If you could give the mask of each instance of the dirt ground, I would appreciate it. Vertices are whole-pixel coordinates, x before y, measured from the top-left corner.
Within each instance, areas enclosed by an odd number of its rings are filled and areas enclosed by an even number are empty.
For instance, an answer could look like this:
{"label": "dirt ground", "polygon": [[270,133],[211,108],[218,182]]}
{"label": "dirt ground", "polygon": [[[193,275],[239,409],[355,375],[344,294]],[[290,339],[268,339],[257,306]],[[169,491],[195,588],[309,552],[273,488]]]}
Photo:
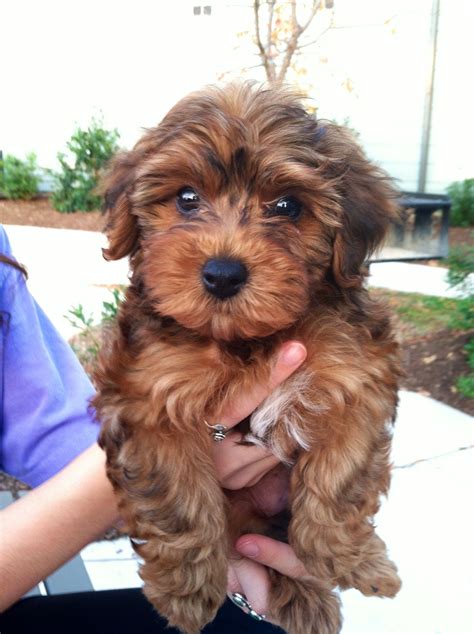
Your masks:
{"label": "dirt ground", "polygon": [[52,206],[47,198],[39,198],[31,201],[13,201],[0,199],[0,223],[5,224],[26,225],[55,228],[76,229],[91,231],[102,231],[104,226],[104,218],[101,212],[91,212],[59,213]]}
{"label": "dirt ground", "polygon": [[474,416],[474,399],[466,397],[459,393],[456,387],[456,381],[459,376],[468,373],[469,369],[466,360],[466,354],[464,347],[474,333],[457,333],[451,330],[444,330],[419,339],[402,343],[402,350],[404,366],[406,376],[402,381],[402,387],[406,389],[424,394]]}
{"label": "dirt ground", "polygon": [[[442,330],[423,337],[407,336],[405,332],[400,332],[406,377],[403,381],[403,387],[432,397],[474,416],[474,399],[468,399],[457,392],[455,385],[456,377],[468,371],[464,346],[469,336],[465,333],[457,333],[451,330]],[[79,212],[66,214],[55,211],[46,198],[29,201],[12,201],[0,200],[0,222],[4,224],[15,224],[99,231],[103,230],[104,218],[100,212]],[[450,245],[470,244],[474,246],[473,229],[451,228],[449,236]],[[438,263],[433,261],[433,266]]]}

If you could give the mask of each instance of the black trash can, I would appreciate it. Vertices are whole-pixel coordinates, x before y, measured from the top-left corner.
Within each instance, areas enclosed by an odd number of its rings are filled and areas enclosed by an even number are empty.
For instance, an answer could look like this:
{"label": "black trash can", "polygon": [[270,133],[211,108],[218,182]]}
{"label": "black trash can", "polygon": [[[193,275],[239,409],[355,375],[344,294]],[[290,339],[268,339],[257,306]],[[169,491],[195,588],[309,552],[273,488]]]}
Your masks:
{"label": "black trash can", "polygon": [[403,192],[399,200],[401,212],[399,221],[393,227],[383,248],[371,258],[371,262],[390,261],[410,261],[420,259],[437,259],[447,257],[449,251],[448,236],[451,201],[448,196],[440,194],[429,194],[413,192]]}

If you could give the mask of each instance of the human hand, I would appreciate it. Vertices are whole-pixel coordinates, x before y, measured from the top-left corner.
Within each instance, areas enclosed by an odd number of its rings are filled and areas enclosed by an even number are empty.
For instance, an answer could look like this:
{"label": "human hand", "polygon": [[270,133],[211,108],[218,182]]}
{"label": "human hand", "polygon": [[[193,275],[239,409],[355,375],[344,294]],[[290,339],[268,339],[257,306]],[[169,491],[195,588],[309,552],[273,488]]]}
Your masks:
{"label": "human hand", "polygon": [[[238,445],[243,435],[238,431],[230,431],[222,442],[213,444],[212,453],[221,485],[226,489],[235,490],[245,489],[245,498],[258,512],[268,516],[275,515],[287,506],[289,471],[269,450],[258,446]],[[306,574],[306,570],[289,545],[261,535],[243,535],[235,544],[235,555],[230,562],[228,576],[228,594],[237,592],[249,598],[253,609],[260,614],[267,614],[270,583],[268,566],[284,575],[300,578]],[[232,428],[253,412],[267,396],[302,364],[306,356],[306,350],[300,342],[290,341],[282,345],[272,370],[267,385],[257,385],[251,393],[242,395],[240,399],[225,410],[219,421],[228,428]],[[242,490],[236,496],[242,500]],[[231,504],[233,496],[231,492],[229,496]]]}
{"label": "human hand", "polygon": [[[212,454],[220,483],[223,488],[234,490],[250,487],[260,481],[263,476],[279,465],[279,460],[267,449],[253,445],[238,445],[243,433],[232,429],[221,442],[213,443]],[[303,362],[306,357],[306,349],[300,342],[290,341],[282,345],[270,374],[268,384],[257,384],[251,392],[244,394],[225,409],[219,419],[220,423],[231,429],[248,416],[270,395],[275,388],[292,374]]]}

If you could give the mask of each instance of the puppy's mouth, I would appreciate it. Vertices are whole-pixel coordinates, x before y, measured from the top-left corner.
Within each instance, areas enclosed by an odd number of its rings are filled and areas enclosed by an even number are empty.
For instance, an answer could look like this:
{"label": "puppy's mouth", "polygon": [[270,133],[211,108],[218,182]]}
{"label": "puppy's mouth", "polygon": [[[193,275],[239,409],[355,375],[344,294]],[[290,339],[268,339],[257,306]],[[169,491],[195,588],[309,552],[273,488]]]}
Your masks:
{"label": "puppy's mouth", "polygon": [[205,337],[225,342],[265,338],[294,324],[304,311],[307,305],[306,296],[301,286],[287,296],[283,293],[269,292],[267,288],[257,286],[250,272],[230,266],[226,263],[224,267],[218,266],[203,267],[200,280],[191,281],[182,288],[176,288],[173,293],[156,293],[161,287],[155,289],[155,309],[163,316],[170,317],[185,328]]}

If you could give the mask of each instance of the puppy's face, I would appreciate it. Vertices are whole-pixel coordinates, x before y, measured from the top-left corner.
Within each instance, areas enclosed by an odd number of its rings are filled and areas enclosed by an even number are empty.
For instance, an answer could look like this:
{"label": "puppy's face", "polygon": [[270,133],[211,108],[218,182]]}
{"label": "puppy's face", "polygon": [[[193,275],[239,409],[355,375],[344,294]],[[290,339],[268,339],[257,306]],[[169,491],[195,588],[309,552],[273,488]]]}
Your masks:
{"label": "puppy's face", "polygon": [[[360,284],[360,269],[368,251],[384,232],[388,215],[387,186],[345,132],[333,126],[319,124],[300,107],[296,99],[285,91],[263,91],[246,84],[195,94],[180,102],[156,129],[149,131],[131,153],[118,158],[106,181],[106,199],[110,212],[110,259],[133,253],[132,263],[141,276],[146,296],[160,315],[172,317],[183,326],[204,335],[223,340],[264,337],[295,323],[328,280],[346,287]],[[375,189],[382,207],[374,211],[374,195],[365,190]],[[346,217],[349,212],[358,219],[351,231]],[[357,177],[357,196],[348,173],[352,169]],[[351,246],[346,233],[352,231]]]}

